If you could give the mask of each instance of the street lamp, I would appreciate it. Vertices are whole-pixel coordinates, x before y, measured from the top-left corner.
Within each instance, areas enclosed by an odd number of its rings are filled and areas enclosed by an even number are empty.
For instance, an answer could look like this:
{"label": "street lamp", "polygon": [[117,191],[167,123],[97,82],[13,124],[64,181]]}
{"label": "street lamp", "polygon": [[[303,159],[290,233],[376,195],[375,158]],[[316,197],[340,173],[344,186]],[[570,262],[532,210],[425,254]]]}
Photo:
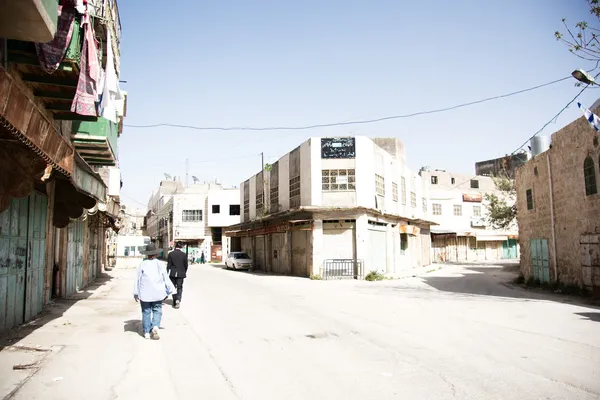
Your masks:
{"label": "street lamp", "polygon": [[600,86],[590,74],[585,71],[581,69],[578,69],[572,72],[572,76],[579,81],[588,85],[596,85]]}

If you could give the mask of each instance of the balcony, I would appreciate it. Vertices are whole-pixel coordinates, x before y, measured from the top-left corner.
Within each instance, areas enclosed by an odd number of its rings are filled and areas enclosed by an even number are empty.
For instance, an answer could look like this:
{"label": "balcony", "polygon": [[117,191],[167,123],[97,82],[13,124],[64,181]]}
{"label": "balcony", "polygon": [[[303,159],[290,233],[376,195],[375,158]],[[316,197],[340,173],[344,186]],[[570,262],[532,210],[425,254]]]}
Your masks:
{"label": "balcony", "polygon": [[0,1],[0,37],[15,39],[33,42],[47,42],[53,39],[57,29],[58,9],[58,0],[20,0],[16,1]]}
{"label": "balcony", "polygon": [[99,117],[96,122],[90,121],[73,121],[71,139],[75,148],[84,160],[89,164],[95,166],[115,166],[117,161],[118,125],[106,119]]}

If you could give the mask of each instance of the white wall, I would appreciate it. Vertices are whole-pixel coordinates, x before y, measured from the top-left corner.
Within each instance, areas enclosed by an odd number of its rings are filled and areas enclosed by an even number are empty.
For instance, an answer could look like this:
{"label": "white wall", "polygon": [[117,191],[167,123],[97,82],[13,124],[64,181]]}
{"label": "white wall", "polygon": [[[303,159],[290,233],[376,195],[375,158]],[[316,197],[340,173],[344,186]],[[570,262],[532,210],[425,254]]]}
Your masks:
{"label": "white wall", "polygon": [[117,235],[117,257],[125,257],[125,247],[135,247],[134,251],[130,251],[128,255],[130,257],[144,257],[139,251],[139,247],[144,247],[150,242],[150,238],[145,236],[141,236],[133,235],[129,236]]}
{"label": "white wall", "polygon": [[[240,223],[240,215],[230,215],[230,205],[236,205],[242,207],[244,203],[240,204],[240,189],[211,189],[208,194],[207,223],[209,227],[226,227]],[[213,205],[220,205],[220,212],[217,214],[213,213]]]}
{"label": "white wall", "polygon": [[[183,194],[174,195],[173,210],[173,235],[172,240],[185,239],[193,239],[205,237],[207,228],[206,217],[206,208],[205,208],[207,193],[203,194],[199,193],[187,193]],[[183,210],[202,210],[202,221],[198,222],[183,222],[182,218]]]}

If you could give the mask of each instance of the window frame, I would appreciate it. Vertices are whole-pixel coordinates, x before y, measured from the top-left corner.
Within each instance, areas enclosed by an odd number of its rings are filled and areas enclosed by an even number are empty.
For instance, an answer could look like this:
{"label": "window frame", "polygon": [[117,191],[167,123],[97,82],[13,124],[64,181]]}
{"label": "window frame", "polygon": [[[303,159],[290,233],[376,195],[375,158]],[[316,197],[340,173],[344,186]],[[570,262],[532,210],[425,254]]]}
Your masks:
{"label": "window frame", "polygon": [[583,169],[584,177],[585,192],[586,196],[596,195],[598,192],[596,173],[594,161],[591,156],[585,157]]}
{"label": "window frame", "polygon": [[[356,191],[356,170],[353,168],[346,169],[322,169],[322,184],[321,188],[323,192]],[[347,183],[338,183],[336,178],[342,176],[347,177]]]}
{"label": "window frame", "polygon": [[385,180],[384,176],[377,174],[375,174],[375,189],[376,195],[380,196],[385,197]]}
{"label": "window frame", "polygon": [[470,182],[470,188],[473,189],[478,189],[480,188],[479,181],[478,179],[471,179]]}
{"label": "window frame", "polygon": [[482,210],[481,205],[473,205],[473,217],[481,217],[482,215]]}
{"label": "window frame", "polygon": [[526,198],[527,210],[534,210],[535,208],[535,206],[533,194],[533,189],[531,188],[526,190]]}
{"label": "window frame", "polygon": [[398,202],[398,187],[397,183],[393,182],[392,183],[392,197],[394,202]]}
{"label": "window frame", "polygon": [[439,184],[439,180],[438,176],[434,175],[432,175],[431,174],[430,181],[432,185],[435,185]]}
{"label": "window frame", "polygon": [[[231,204],[233,205],[229,205],[229,215],[232,216],[237,216],[241,215],[241,209],[240,204]],[[237,214],[235,214],[235,208],[233,207],[237,207]]]}
{"label": "window frame", "polygon": [[432,203],[432,215],[439,216],[443,215],[443,208],[441,203]]}
{"label": "window frame", "polygon": [[212,214],[220,214],[220,205],[218,204],[214,204],[212,205],[211,206],[211,210]]}
{"label": "window frame", "polygon": [[203,221],[203,210],[201,209],[187,209],[182,211],[181,215],[182,219],[182,223],[198,223]]}
{"label": "window frame", "polygon": [[453,215],[457,217],[462,217],[463,213],[463,209],[461,204],[454,204],[453,207]]}

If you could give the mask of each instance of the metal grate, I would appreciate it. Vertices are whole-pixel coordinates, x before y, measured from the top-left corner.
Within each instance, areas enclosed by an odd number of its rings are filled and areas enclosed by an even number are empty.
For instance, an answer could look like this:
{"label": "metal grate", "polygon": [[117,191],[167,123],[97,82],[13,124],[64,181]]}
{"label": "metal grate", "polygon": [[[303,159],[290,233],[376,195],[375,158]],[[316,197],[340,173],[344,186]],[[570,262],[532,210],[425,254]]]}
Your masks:
{"label": "metal grate", "polygon": [[363,264],[362,260],[346,259],[328,259],[323,261],[323,266],[321,270],[321,276],[324,280],[339,279],[361,279],[364,277],[363,272]]}

